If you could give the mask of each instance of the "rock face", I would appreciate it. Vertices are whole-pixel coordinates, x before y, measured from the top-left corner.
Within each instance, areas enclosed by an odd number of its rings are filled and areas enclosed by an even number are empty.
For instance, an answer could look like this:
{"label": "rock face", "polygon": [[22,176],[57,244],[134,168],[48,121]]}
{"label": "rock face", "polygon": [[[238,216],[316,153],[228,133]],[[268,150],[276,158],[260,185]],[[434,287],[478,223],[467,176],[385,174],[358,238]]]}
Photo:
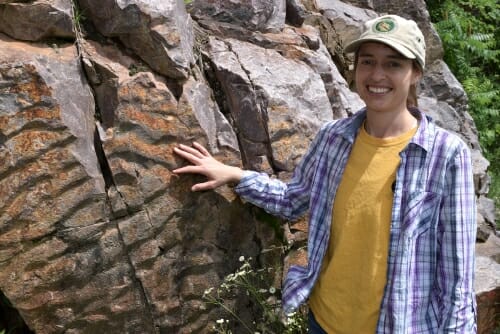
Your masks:
{"label": "rock face", "polygon": [[249,29],[253,31],[270,31],[279,32],[285,27],[286,1],[282,0],[258,0],[249,2],[247,1],[213,1],[195,0],[188,2],[190,11],[194,18],[199,19],[205,17],[209,17],[221,22],[229,22]]}
{"label": "rock face", "polygon": [[4,1],[0,1],[0,31],[16,39],[28,41],[36,41],[53,38],[70,39],[75,39],[75,32],[73,28],[73,19],[72,2],[68,0],[58,0],[48,1],[35,1],[28,3],[21,1],[8,1],[3,5]]}
{"label": "rock face", "polygon": [[478,310],[478,327],[484,333],[493,333],[498,329],[499,323],[498,315],[500,314],[500,239],[492,233],[486,242],[477,245],[476,250],[477,257],[476,260],[476,270],[475,287],[477,295]]}
{"label": "rock face", "polygon": [[88,0],[82,0],[78,2],[82,10],[89,18],[102,35],[119,39],[126,47],[132,50],[154,70],[168,77],[183,79],[187,78],[190,66],[193,61],[192,51],[193,47],[193,34],[191,17],[187,14],[183,1],[177,0],[154,0],[122,1],[106,0],[102,1]]}
{"label": "rock face", "polygon": [[[323,122],[355,113],[364,104],[349,88],[351,60],[341,52],[341,47],[356,36],[362,21],[387,11],[416,19],[425,31],[429,49],[427,73],[421,83],[420,106],[443,126],[461,135],[473,150],[475,183],[479,206],[478,237],[487,247],[478,263],[480,333],[493,328],[498,305],[498,244],[491,238],[495,217],[491,201],[486,197],[489,183],[486,161],[482,155],[464,91],[442,61],[442,47],[431,25],[423,0],[402,8],[399,1],[212,1],[194,0],[186,6],[184,1],[48,0],[29,2],[0,0],[0,290],[35,333],[208,333],[224,310],[204,302],[203,291],[219,285],[224,277],[236,269],[241,255],[255,259],[259,267],[280,260],[280,256],[264,252],[281,241],[260,210],[241,202],[228,187],[205,193],[191,193],[190,186],[201,179],[196,176],[177,177],[170,171],[185,163],[171,153],[175,144],[197,141],[207,146],[216,157],[224,162],[287,178]],[[305,220],[292,225],[285,222],[282,235],[294,247],[286,256],[285,269],[292,262],[304,262]],[[226,301],[250,324],[254,316],[246,296],[235,295]]]}

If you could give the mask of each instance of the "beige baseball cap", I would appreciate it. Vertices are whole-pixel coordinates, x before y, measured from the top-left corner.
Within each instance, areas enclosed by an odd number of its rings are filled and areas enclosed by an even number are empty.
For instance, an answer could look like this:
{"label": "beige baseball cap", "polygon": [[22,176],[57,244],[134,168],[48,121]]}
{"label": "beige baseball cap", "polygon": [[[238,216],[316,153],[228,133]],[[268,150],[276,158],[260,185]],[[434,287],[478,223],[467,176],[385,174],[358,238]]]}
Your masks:
{"label": "beige baseball cap", "polygon": [[388,45],[400,53],[407,58],[412,59],[416,59],[423,69],[425,65],[425,53],[426,47],[424,37],[421,31],[418,27],[415,21],[406,19],[396,15],[385,15],[365,22],[362,33],[359,38],[349,43],[344,49],[346,53],[356,52],[360,45],[365,42],[379,42]]}

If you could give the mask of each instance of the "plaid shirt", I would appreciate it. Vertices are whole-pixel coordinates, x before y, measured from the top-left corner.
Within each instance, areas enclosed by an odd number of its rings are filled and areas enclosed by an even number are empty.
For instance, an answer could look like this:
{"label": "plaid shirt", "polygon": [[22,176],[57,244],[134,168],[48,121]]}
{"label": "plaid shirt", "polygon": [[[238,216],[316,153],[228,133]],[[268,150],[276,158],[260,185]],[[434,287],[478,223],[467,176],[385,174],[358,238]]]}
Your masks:
{"label": "plaid shirt", "polygon": [[[421,121],[418,130],[405,149],[400,153],[401,161],[396,173],[389,248],[387,280],[376,333],[412,334],[417,333],[462,333],[470,334],[476,332],[475,307],[475,295],[473,289],[475,240],[476,232],[476,207],[470,153],[466,145],[456,136],[440,128],[418,110],[412,110]],[[366,111],[362,110],[351,117],[330,122],[323,126],[294,172],[292,180],[287,184],[257,172],[247,171],[235,190],[241,197],[275,215],[291,220],[295,219],[309,211],[308,267],[291,266],[283,287],[283,305],[285,313],[291,312],[308,299],[314,284],[319,274],[331,231],[333,201],[358,130],[366,116]]]}

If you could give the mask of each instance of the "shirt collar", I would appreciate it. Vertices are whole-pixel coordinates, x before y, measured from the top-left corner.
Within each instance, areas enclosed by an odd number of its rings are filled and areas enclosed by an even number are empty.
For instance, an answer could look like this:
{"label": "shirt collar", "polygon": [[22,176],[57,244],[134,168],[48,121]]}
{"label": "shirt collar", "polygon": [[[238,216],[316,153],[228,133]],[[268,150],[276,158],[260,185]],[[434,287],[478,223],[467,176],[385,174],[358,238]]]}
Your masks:
{"label": "shirt collar", "polygon": [[[410,111],[419,121],[419,125],[416,133],[410,140],[409,144],[414,144],[420,147],[427,152],[431,149],[431,139],[434,128],[431,117],[425,114],[416,108],[411,108]],[[339,130],[343,137],[352,144],[354,142],[359,130],[363,123],[366,117],[366,108],[363,108],[352,116],[349,120],[342,125]]]}
{"label": "shirt collar", "polygon": [[417,131],[410,141],[410,144],[414,144],[420,147],[428,153],[431,149],[431,144],[433,136],[434,138],[435,127],[432,121],[432,118],[416,108],[411,108],[410,111],[419,121],[419,125]]}

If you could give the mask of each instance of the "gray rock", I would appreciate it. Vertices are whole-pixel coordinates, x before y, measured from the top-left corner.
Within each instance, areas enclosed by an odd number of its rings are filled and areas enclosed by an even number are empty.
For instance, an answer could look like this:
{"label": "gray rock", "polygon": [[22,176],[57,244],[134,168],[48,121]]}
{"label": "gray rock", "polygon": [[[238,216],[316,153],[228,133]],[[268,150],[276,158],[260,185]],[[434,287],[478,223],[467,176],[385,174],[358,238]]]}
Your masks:
{"label": "gray rock", "polygon": [[276,0],[268,1],[264,0],[248,1],[234,0],[206,1],[195,0],[189,3],[188,9],[190,14],[197,19],[210,18],[221,22],[232,23],[253,31],[272,32],[277,32],[283,29],[285,23],[286,9],[286,5],[285,0]]}
{"label": "gray rock", "polygon": [[[475,284],[478,318],[477,316],[478,328],[478,333],[494,333],[498,328],[498,302],[500,298],[500,264],[494,261],[491,257],[477,256],[476,259]],[[496,249],[498,250],[500,246],[497,242]]]}
{"label": "gray rock", "polygon": [[303,4],[298,0],[286,0],[286,21],[290,24],[299,27],[303,24],[307,14],[306,11],[307,11]]}
{"label": "gray rock", "polygon": [[339,0],[320,0],[315,2],[318,9],[322,15],[330,21],[334,30],[333,29],[332,35],[337,35],[343,45],[347,44],[359,36],[361,31],[363,22],[378,16],[376,12],[354,6]]}
{"label": "gray rock", "polygon": [[[105,223],[109,212],[106,201],[104,182],[93,145],[94,127],[94,100],[81,70],[74,45],[61,45],[56,49],[45,46],[14,41],[2,35],[0,39],[0,97],[10,103],[0,105],[0,131],[2,135],[0,173],[1,232],[0,261],[0,287],[33,329],[40,333],[57,332],[60,325],[79,317],[80,307],[97,295],[102,305],[117,304],[118,300],[113,301],[112,289],[104,278],[129,268],[122,254],[112,253],[111,249],[97,243],[110,231]],[[113,258],[118,262],[112,268],[101,263]],[[124,286],[123,296],[132,295]],[[50,308],[58,304],[56,311]],[[97,267],[99,272],[94,276]]]}
{"label": "gray rock", "polygon": [[320,76],[303,63],[285,58],[275,51],[261,48],[232,39],[221,41],[211,38],[209,54],[214,64],[216,74],[230,102],[229,107],[235,121],[247,159],[253,169],[261,169],[256,163],[259,157],[266,156],[270,158],[269,163],[276,171],[291,170],[306,149],[322,122],[332,118],[332,112],[323,83]]}
{"label": "gray rock", "polygon": [[0,31],[15,39],[30,41],[39,41],[45,39],[54,38],[75,39],[75,32],[73,26],[72,1],[68,0],[39,0],[31,2],[0,1]]}
{"label": "gray rock", "polygon": [[496,221],[495,212],[495,202],[491,199],[488,198],[484,196],[480,196],[478,200],[478,211],[485,219],[487,223],[489,223],[492,229],[493,233]]}
{"label": "gray rock", "polygon": [[[307,218],[285,225],[282,232],[292,250],[284,254],[275,233],[282,222],[239,200],[227,185],[211,192],[191,193],[191,185],[205,181],[203,176],[175,175],[172,170],[187,163],[172,153],[173,146],[199,141],[218,159],[229,164],[260,170],[286,181],[320,126],[326,121],[352,114],[364,105],[357,94],[349,90],[352,59],[343,54],[342,46],[359,32],[362,21],[385,12],[395,12],[414,19],[423,27],[429,47],[428,67],[422,81],[419,104],[438,124],[460,135],[471,148],[478,205],[478,252],[477,276],[479,332],[492,330],[500,293],[497,268],[499,244],[493,238],[494,207],[486,196],[489,187],[488,164],[481,151],[474,124],[467,110],[467,98],[462,87],[441,59],[442,49],[433,32],[423,0],[410,3],[377,0],[325,1],[193,1],[187,8],[199,22],[193,23],[181,0],[156,1],[80,0],[87,21],[76,47],[57,40],[53,45],[24,43],[0,34],[0,289],[36,333],[209,333],[216,320],[225,316],[222,309],[204,302],[203,291],[220,285],[224,277],[239,267],[238,256],[259,258],[258,268],[284,261],[285,272],[291,263],[306,264]],[[58,30],[59,22],[67,22],[69,3],[40,1],[30,3],[0,0],[0,27],[17,39],[75,38]],[[225,296],[225,302],[248,324],[252,324],[256,316],[245,293]],[[278,288],[284,272],[277,270],[268,281]],[[296,26],[285,24],[285,4],[288,8],[288,23]]]}
{"label": "gray rock", "polygon": [[153,69],[166,76],[177,79],[187,79],[190,66],[194,61],[193,56],[193,34],[191,17],[187,14],[183,1],[177,0],[134,1],[110,0],[101,1],[89,0],[80,0],[80,5],[88,18],[104,36],[115,37],[119,38],[126,46],[132,50]]}

